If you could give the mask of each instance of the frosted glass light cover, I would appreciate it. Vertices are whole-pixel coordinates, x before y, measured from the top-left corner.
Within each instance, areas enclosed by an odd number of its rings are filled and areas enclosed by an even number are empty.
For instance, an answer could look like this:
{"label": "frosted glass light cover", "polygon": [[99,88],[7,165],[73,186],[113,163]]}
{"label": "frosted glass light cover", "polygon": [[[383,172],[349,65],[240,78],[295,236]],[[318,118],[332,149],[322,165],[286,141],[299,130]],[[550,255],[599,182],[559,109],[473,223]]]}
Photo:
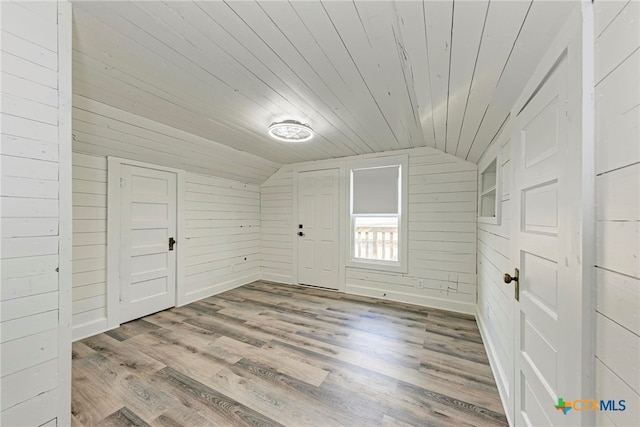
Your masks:
{"label": "frosted glass light cover", "polygon": [[278,140],[288,142],[304,142],[310,140],[315,134],[308,124],[304,124],[294,120],[287,120],[285,121],[271,124],[268,130],[270,136]]}

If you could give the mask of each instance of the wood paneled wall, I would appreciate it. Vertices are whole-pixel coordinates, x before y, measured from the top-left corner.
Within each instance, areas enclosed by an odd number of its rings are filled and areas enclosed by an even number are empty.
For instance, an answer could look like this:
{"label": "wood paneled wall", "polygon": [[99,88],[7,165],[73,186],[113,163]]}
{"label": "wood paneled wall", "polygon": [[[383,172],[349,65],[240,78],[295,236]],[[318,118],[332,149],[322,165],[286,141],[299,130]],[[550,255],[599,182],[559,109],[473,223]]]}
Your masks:
{"label": "wood paneled wall", "polygon": [[595,123],[596,145],[596,181],[597,257],[596,266],[597,288],[596,313],[596,394],[599,399],[626,399],[627,410],[622,412],[598,412],[598,425],[640,425],[640,371],[637,363],[640,358],[640,247],[640,81],[640,4],[636,1],[595,1],[595,76],[596,112]]}
{"label": "wood paneled wall", "polygon": [[73,285],[72,301],[73,315],[72,321],[74,340],[89,336],[107,329],[106,243],[107,239],[107,159],[103,157],[74,153],[72,174],[73,204]]}
{"label": "wood paneled wall", "polygon": [[[409,246],[408,273],[404,274],[346,267],[346,292],[386,298],[457,311],[473,313],[475,309],[476,293],[476,249],[477,169],[476,165],[431,148],[418,148],[404,151],[409,154]],[[294,232],[292,226],[293,210],[293,166],[289,165],[282,168],[261,186],[262,250],[262,278],[291,284],[294,276],[292,256]],[[424,280],[424,289],[417,288],[417,279]],[[322,167],[322,162],[318,162],[318,167]]]}
{"label": "wood paneled wall", "polygon": [[[596,192],[597,259],[595,269],[597,292],[595,312],[595,374],[596,382],[595,399],[626,400],[627,411],[597,411],[597,425],[612,425],[623,426],[640,424],[640,372],[637,367],[640,354],[640,234],[640,80],[640,3],[633,1],[596,1],[595,6],[595,79]],[[490,357],[497,372],[496,379],[504,399],[508,397],[510,377],[509,370],[513,349],[509,328],[512,323],[509,298],[500,282],[502,273],[513,268],[509,263],[509,175],[510,171],[509,144],[504,138],[505,144],[503,151],[503,224],[499,227],[479,223],[478,246],[478,280],[479,286],[478,319]],[[494,143],[483,156],[490,156],[496,148]]]}
{"label": "wood paneled wall", "polygon": [[[505,286],[502,280],[503,273],[510,271],[513,267],[510,260],[511,210],[511,161],[510,157],[511,145],[509,130],[505,129],[487,149],[479,161],[479,165],[487,164],[501,151],[500,177],[502,183],[499,203],[501,204],[501,217],[498,224],[478,222],[478,255],[477,259],[478,281],[478,299],[476,311],[476,318],[484,338],[484,343],[493,367],[497,385],[503,401],[508,401],[510,395],[513,391],[513,360],[514,356],[513,307],[513,288]],[[512,420],[513,415],[507,410],[507,417]]]}
{"label": "wood paneled wall", "polygon": [[1,391],[0,424],[9,426],[54,424],[66,425],[70,424],[70,370],[71,348],[68,307],[70,266],[70,221],[71,197],[68,173],[71,167],[69,90],[70,86],[70,69],[71,18],[69,4],[53,2],[40,3],[2,2],[0,6],[2,21],[1,65],[2,81],[1,131],[2,135],[0,200],[2,222],[0,316]]}
{"label": "wood paneled wall", "polygon": [[[178,299],[185,304],[258,279],[260,263],[260,190],[258,186],[231,180],[187,172],[185,192],[185,292]],[[73,336],[75,340],[102,332],[108,328],[108,324],[117,324],[117,319],[108,322],[106,273],[107,211],[107,157],[90,155],[76,152],[73,157]],[[121,124],[120,120],[139,124],[139,129],[129,136],[123,130],[119,137],[124,143],[148,129],[140,127],[148,122],[138,119],[132,114],[99,106],[100,124],[93,127],[92,134],[87,134],[86,143],[91,144],[100,133]],[[83,117],[98,116],[97,112],[83,111]],[[84,145],[80,144],[75,147],[81,150]],[[115,288],[110,292],[120,292]]]}
{"label": "wood paneled wall", "polygon": [[186,220],[185,303],[195,301],[259,279],[260,263],[260,191],[258,186],[229,180],[188,173],[186,177]]}
{"label": "wood paneled wall", "polygon": [[293,240],[294,234],[292,230],[293,218],[293,167],[286,164],[260,186],[261,228],[261,274],[263,279],[283,283],[293,283]]}
{"label": "wood paneled wall", "polygon": [[[477,213],[477,165],[431,148],[409,150],[409,165],[408,274],[391,273],[355,268],[346,268],[346,292],[382,298],[386,293],[386,298],[427,306],[468,313],[474,313],[476,300],[476,235]],[[423,280],[424,288],[416,288],[418,278]]]}
{"label": "wood paneled wall", "polygon": [[[103,156],[115,156],[184,170],[188,172],[213,176],[255,184],[259,184],[276,171],[279,165],[251,154],[231,148],[213,141],[173,128],[169,126],[96,101],[90,97],[75,93],[73,97],[73,151]],[[80,90],[81,86],[74,86],[74,91]]]}

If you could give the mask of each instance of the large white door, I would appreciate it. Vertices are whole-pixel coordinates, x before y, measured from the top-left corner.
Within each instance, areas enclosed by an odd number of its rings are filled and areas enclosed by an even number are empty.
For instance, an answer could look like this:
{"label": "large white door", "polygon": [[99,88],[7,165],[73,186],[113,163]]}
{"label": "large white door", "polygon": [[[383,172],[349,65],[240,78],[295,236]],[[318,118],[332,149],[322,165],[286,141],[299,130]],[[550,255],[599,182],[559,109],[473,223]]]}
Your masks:
{"label": "large white door", "polygon": [[123,164],[121,168],[120,243],[120,282],[121,286],[120,309],[120,322],[123,323],[176,305],[176,251],[180,249],[170,242],[176,239],[177,220],[176,189],[177,178],[175,173]]}
{"label": "large white door", "polygon": [[298,173],[298,222],[302,228],[298,228],[298,283],[333,289],[338,289],[339,271],[339,169],[334,169],[323,170]]}
{"label": "large white door", "polygon": [[575,321],[571,318],[576,312],[575,307],[581,304],[580,298],[573,298],[570,291],[573,286],[568,269],[579,257],[578,249],[570,246],[569,224],[581,218],[570,218],[568,203],[575,199],[571,194],[574,178],[567,174],[567,162],[580,162],[580,153],[568,151],[570,135],[568,131],[570,122],[568,93],[569,81],[567,56],[564,56],[550,71],[516,118],[512,146],[514,181],[513,202],[512,265],[519,270],[519,282],[511,281],[514,286],[519,286],[519,300],[515,304],[515,421],[518,426],[524,425],[541,426],[574,425],[580,421],[579,414],[566,414],[555,408],[559,398],[569,401],[584,398],[580,396],[580,381],[576,380],[574,369],[581,359],[581,349],[573,345],[570,335],[579,332],[574,330]]}

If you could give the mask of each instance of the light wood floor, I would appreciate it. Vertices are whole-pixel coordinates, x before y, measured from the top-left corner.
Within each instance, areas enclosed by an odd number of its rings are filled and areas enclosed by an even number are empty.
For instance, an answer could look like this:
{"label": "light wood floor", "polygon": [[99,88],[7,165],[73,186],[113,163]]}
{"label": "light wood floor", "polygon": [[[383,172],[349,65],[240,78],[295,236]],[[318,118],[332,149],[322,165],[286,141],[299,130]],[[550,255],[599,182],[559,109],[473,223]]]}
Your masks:
{"label": "light wood floor", "polygon": [[472,317],[397,303],[309,288],[275,284],[261,281],[182,307],[162,312],[125,324],[119,328],[75,343],[73,347],[73,395],[72,410],[74,425],[129,426],[279,425],[294,426],[352,426],[507,425],[494,381],[475,321]]}

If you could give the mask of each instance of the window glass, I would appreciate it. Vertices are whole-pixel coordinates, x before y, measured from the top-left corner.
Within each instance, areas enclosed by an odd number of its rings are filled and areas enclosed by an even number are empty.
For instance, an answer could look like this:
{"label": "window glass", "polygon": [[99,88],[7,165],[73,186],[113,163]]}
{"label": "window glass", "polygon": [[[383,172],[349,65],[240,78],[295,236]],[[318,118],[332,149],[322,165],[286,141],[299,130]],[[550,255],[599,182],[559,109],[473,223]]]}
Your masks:
{"label": "window glass", "polygon": [[393,216],[370,216],[358,215],[354,217],[353,253],[354,258],[384,261],[398,261],[398,230],[399,219],[397,215]]}

